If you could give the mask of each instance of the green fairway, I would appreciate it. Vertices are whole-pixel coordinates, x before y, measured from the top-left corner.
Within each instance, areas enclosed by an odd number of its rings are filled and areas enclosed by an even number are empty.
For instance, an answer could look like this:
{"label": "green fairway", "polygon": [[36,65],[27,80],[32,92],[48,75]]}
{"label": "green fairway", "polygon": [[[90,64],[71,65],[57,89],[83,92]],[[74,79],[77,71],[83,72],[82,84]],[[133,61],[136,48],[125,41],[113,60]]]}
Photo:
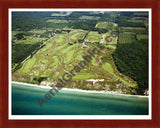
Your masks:
{"label": "green fairway", "polygon": [[128,82],[119,76],[114,73],[114,69],[112,67],[109,63],[104,63],[106,64],[102,65],[102,68],[106,71],[113,75],[115,77],[119,79],[121,79],[119,80],[123,82],[123,83],[132,87],[135,88],[137,87],[137,84],[131,83]]}
{"label": "green fairway", "polygon": [[75,52],[74,48],[73,50],[67,52],[66,55],[66,61],[63,63],[69,63],[73,58]]}
{"label": "green fairway", "polygon": [[32,70],[31,69],[35,63],[36,61],[36,57],[34,57],[32,58],[27,60],[24,64],[20,71],[22,73],[28,73]]}
{"label": "green fairway", "polygon": [[67,47],[67,43],[66,43],[62,45],[60,45],[58,46],[53,48],[53,51],[58,51]]}
{"label": "green fairway", "polygon": [[58,43],[62,43],[64,40],[64,34],[58,34],[58,39],[56,39],[57,44]]}
{"label": "green fairway", "polygon": [[80,32],[73,34],[71,37],[72,40],[76,40],[78,35],[80,35],[82,33]]}
{"label": "green fairway", "polygon": [[85,80],[93,78],[97,78],[97,76],[93,74],[78,74],[71,79],[73,80]]}
{"label": "green fairway", "polygon": [[46,43],[46,46],[42,49],[40,50],[45,51],[46,51],[52,47],[53,43],[48,43],[50,42]]}
{"label": "green fairway", "polygon": [[54,62],[48,66],[50,67],[48,68],[51,68],[55,66],[59,63],[59,57],[57,56],[53,56],[53,60]]}

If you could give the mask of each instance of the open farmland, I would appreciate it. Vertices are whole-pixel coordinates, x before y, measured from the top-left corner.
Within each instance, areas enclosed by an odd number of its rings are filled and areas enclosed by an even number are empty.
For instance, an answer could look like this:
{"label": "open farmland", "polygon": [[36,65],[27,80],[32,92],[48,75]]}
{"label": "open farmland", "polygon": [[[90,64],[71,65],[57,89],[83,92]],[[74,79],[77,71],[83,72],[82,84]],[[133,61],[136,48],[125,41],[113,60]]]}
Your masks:
{"label": "open farmland", "polygon": [[92,16],[85,16],[85,15],[78,18],[81,20],[96,20],[100,19],[100,17]]}
{"label": "open farmland", "polygon": [[54,19],[50,19],[48,20],[47,21],[47,22],[60,23],[67,23],[69,21],[65,20],[58,20]]}
{"label": "open farmland", "polygon": [[47,38],[42,38],[30,36],[25,36],[23,37],[27,39],[25,40],[17,40],[14,42],[19,43],[32,44],[34,44],[38,42],[43,42],[47,40]]}
{"label": "open farmland", "polygon": [[137,35],[137,39],[139,40],[144,39],[148,39],[148,35]]}
{"label": "open farmland", "polygon": [[125,33],[120,33],[119,36],[119,43],[131,43],[135,41],[136,41],[136,35],[134,33],[128,32],[123,32]]}
{"label": "open farmland", "polygon": [[120,32],[132,32],[136,34],[147,34],[146,28],[136,27],[121,27],[120,30]]}
{"label": "open farmland", "polygon": [[113,29],[114,30],[118,25],[114,23],[110,22],[98,22],[95,27],[96,28],[106,29],[111,30]]}

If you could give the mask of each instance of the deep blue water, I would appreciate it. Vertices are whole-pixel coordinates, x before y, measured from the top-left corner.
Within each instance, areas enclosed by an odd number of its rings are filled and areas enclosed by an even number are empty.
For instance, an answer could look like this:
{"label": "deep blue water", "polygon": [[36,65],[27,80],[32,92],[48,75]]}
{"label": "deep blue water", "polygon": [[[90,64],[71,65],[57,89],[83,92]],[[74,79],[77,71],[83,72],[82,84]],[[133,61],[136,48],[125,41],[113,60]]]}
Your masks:
{"label": "deep blue water", "polygon": [[63,90],[58,91],[60,92],[55,93],[55,97],[54,95],[51,100],[48,100],[48,103],[44,103],[42,108],[39,104],[37,100],[39,98],[45,99],[44,98],[44,94],[48,93],[49,89],[46,89],[37,87],[27,86],[22,84],[18,84],[12,83],[12,115],[148,115],[148,98],[146,97],[142,97],[128,96],[109,94],[101,93],[89,93],[73,91]]}

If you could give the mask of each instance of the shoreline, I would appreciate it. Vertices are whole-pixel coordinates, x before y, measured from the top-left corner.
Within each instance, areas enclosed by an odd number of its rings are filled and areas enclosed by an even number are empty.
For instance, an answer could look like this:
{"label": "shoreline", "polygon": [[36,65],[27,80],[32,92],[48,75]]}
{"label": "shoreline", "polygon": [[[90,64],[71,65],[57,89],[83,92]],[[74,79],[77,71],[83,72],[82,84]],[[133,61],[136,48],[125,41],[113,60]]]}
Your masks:
{"label": "shoreline", "polygon": [[[140,97],[145,98],[145,97],[149,98],[149,96],[137,95],[125,94],[121,94],[115,91],[103,91],[89,90],[76,89],[75,87],[75,89],[67,88],[63,88],[60,90],[73,91],[78,92],[93,93],[109,94],[120,95],[125,96],[129,96]],[[35,84],[26,83],[14,81],[11,81],[11,85],[13,83],[18,84],[22,84],[28,86],[36,87],[48,89],[52,89],[52,87],[48,86],[42,86]]]}

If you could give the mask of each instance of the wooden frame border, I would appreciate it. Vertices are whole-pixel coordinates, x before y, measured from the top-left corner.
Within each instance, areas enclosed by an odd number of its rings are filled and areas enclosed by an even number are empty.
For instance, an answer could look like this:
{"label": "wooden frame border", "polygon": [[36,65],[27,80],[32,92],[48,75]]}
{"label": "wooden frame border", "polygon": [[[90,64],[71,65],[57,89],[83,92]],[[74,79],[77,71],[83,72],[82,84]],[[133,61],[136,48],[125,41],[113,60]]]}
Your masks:
{"label": "wooden frame border", "polygon": [[[128,0],[111,0],[113,1],[97,0],[54,0],[51,1],[47,0],[40,0],[42,1],[34,0],[30,1],[26,0],[16,0],[12,1],[6,0],[0,0],[0,79],[0,118],[0,128],[24,128],[31,127],[35,128],[36,127],[41,128],[45,127],[46,128],[56,127],[66,128],[77,127],[81,128],[90,127],[117,127],[121,128],[132,127],[140,127],[149,128],[151,127],[156,128],[160,127],[160,99],[159,101],[160,95],[159,93],[160,89],[160,80],[159,82],[160,74],[160,70],[159,66],[160,62],[159,55],[159,48],[160,44],[159,39],[160,34],[158,30],[160,30],[160,25],[157,23],[160,23],[159,17],[160,15],[159,11],[160,9],[160,1],[156,0],[136,0],[132,1]],[[8,14],[9,8],[151,8],[152,10],[152,120],[8,120],[8,107],[9,109],[8,102],[8,62],[8,34],[9,30],[8,25]]]}

